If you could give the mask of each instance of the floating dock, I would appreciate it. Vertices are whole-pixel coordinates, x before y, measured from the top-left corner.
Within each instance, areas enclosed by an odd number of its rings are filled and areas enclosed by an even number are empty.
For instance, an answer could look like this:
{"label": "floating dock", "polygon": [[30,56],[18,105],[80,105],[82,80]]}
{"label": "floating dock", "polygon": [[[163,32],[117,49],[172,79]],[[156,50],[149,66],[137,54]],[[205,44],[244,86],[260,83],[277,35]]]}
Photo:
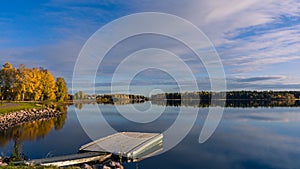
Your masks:
{"label": "floating dock", "polygon": [[129,161],[138,161],[139,159],[143,159],[143,157],[147,157],[147,155],[152,155],[158,151],[162,150],[163,135],[159,133],[150,133],[130,132],[120,132],[100,139],[87,144],[82,146],[79,150],[85,152],[102,152],[111,153],[115,155],[121,156],[125,158]]}
{"label": "floating dock", "polygon": [[28,161],[27,164],[32,165],[40,165],[47,166],[52,165],[60,167],[81,164],[90,162],[95,161],[102,162],[109,159],[113,156],[118,156],[124,158],[129,162],[133,162],[141,160],[149,157],[157,153],[162,150],[163,142],[163,135],[159,133],[152,133],[130,132],[119,132],[121,133],[116,133],[92,142],[82,146],[79,150],[80,153],[76,154],[56,157],[47,158],[43,159],[37,159]]}

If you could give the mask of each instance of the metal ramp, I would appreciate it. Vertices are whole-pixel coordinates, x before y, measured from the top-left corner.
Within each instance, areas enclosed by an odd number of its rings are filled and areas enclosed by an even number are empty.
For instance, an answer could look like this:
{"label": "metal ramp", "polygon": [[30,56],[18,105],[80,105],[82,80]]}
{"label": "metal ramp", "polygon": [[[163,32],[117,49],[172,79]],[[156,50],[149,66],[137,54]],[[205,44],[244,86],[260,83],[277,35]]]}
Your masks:
{"label": "metal ramp", "polygon": [[102,162],[110,158],[112,154],[111,153],[109,154],[97,152],[87,152],[85,153],[74,154],[70,155],[62,156],[48,158],[31,160],[27,162],[25,162],[25,164],[32,165],[52,166],[59,166],[57,167],[67,166],[85,163],[89,162],[96,161]]}

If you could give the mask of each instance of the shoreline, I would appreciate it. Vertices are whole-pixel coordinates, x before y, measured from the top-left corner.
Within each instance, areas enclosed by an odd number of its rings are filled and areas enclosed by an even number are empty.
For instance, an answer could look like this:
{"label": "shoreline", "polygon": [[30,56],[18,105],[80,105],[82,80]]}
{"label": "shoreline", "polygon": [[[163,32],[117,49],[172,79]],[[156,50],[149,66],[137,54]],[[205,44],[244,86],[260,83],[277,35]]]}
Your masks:
{"label": "shoreline", "polygon": [[33,109],[22,110],[0,115],[0,130],[4,130],[20,125],[25,123],[30,122],[41,120],[47,120],[52,118],[57,117],[63,114],[64,113],[50,108],[38,109],[33,108]]}

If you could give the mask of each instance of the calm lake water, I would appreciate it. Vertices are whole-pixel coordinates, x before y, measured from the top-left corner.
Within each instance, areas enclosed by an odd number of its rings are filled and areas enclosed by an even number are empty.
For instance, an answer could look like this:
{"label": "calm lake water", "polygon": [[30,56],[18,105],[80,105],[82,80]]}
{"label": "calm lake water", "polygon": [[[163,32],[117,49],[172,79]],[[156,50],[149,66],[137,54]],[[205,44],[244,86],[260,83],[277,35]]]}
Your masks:
{"label": "calm lake water", "polygon": [[[208,112],[208,108],[200,108],[194,126],[183,140],[176,146],[172,149],[162,154],[148,158],[137,163],[132,163],[124,164],[125,168],[155,169],[182,168],[186,168],[241,169],[256,168],[271,169],[293,169],[300,168],[300,107],[276,107],[272,108],[264,107],[256,108],[225,108],[223,117],[217,129],[210,139],[201,145],[198,142],[199,135]],[[13,152],[20,151],[31,159],[62,155],[76,153],[81,145],[85,144],[91,141],[89,137],[81,127],[81,123],[93,130],[98,132],[98,137],[106,136],[110,132],[105,129],[104,121],[107,121],[116,131],[164,132],[173,124],[177,117],[180,109],[184,112],[186,117],[190,116],[193,111],[198,110],[193,107],[175,107],[167,106],[162,114],[154,114],[157,112],[147,112],[153,114],[152,118],[159,117],[153,121],[146,123],[133,122],[118,113],[116,108],[125,109],[130,105],[120,105],[116,106],[110,105],[85,104],[85,105],[68,106],[66,115],[59,118],[46,121],[26,124],[21,127],[15,128],[5,131],[0,131],[0,153],[7,156],[12,154]],[[151,103],[147,102],[142,104],[134,105],[137,110],[147,110]],[[146,116],[146,113],[129,113],[128,116]],[[159,110],[163,106],[156,105],[152,105],[153,110]],[[104,118],[99,118],[98,108],[100,108]],[[79,122],[77,115],[81,118]],[[76,114],[75,109],[79,110]]]}

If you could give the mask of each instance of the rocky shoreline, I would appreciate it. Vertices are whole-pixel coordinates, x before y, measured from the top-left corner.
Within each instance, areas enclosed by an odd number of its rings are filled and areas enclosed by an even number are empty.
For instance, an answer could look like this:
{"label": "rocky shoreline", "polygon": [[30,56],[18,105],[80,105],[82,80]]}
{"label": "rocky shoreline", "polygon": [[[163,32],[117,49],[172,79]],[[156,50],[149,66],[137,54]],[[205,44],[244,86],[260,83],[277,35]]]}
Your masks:
{"label": "rocky shoreline", "polygon": [[43,109],[38,109],[40,110],[35,109],[23,110],[18,111],[9,113],[4,115],[0,115],[0,130],[4,130],[12,127],[17,126],[24,123],[40,120],[45,120],[60,116],[60,115],[64,114],[62,112],[49,108],[45,108]]}

